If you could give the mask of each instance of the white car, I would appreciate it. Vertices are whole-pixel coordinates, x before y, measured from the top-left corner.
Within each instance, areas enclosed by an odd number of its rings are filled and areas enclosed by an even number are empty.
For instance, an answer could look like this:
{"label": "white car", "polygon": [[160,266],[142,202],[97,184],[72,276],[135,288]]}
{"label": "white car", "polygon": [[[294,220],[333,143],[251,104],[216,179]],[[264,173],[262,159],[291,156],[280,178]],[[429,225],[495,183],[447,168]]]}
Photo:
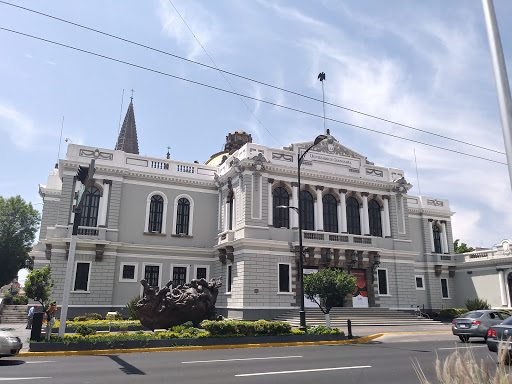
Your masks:
{"label": "white car", "polygon": [[19,337],[0,331],[0,357],[8,357],[17,355],[20,351],[23,345]]}

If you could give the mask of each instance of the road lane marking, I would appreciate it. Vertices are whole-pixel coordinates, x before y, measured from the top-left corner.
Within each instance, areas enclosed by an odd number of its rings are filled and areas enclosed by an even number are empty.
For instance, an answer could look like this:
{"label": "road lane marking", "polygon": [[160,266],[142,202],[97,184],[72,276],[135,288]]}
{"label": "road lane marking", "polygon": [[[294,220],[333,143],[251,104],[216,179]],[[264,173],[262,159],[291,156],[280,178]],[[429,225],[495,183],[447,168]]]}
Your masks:
{"label": "road lane marking", "polygon": [[234,376],[236,377],[260,376],[265,375],[273,375],[286,374],[297,373],[320,372],[324,371],[345,370],[351,369],[372,368],[368,365],[363,366],[357,366],[341,367],[325,368],[313,369],[301,370],[285,371],[265,372],[245,374],[238,374]]}
{"label": "road lane marking", "polygon": [[481,348],[487,347],[487,345],[473,345],[469,346],[462,346],[447,348],[449,347],[441,348],[436,348],[439,350],[451,350],[464,349]]}
{"label": "road lane marking", "polygon": [[220,362],[241,361],[258,360],[279,359],[280,359],[302,358],[304,356],[285,356],[279,357],[266,357],[244,358],[224,359],[212,360],[190,361],[185,361],[181,363],[186,364],[203,363],[216,362]]}
{"label": "road lane marking", "polygon": [[34,364],[49,363],[54,363],[57,361],[27,361],[24,363],[29,364]]}
{"label": "road lane marking", "polygon": [[21,377],[19,378],[0,378],[0,381],[8,381],[25,380],[30,380],[47,379],[52,379],[52,377]]}

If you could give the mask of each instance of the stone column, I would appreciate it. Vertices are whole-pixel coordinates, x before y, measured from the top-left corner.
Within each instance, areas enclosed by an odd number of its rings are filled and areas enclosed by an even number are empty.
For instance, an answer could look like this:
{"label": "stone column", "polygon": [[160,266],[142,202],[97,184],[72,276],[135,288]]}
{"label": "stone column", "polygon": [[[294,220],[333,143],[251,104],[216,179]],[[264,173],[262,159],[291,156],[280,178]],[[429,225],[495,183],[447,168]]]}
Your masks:
{"label": "stone column", "polygon": [[365,234],[365,230],[364,213],[364,209],[362,204],[361,203],[359,208],[360,226],[360,231],[361,235],[363,235]]}
{"label": "stone column", "polygon": [[101,201],[101,205],[99,210],[99,214],[98,227],[106,227],[107,221],[107,217],[109,198],[109,193],[111,182],[110,180],[103,180],[103,191]]}
{"label": "stone column", "polygon": [[441,221],[442,227],[442,238],[443,250],[442,250],[444,254],[448,254],[449,252],[447,237],[446,222],[447,221]]}
{"label": "stone column", "polygon": [[384,208],[385,224],[384,229],[385,237],[391,237],[390,221],[389,206],[389,196],[385,195],[383,196],[382,196],[384,204]]}
{"label": "stone column", "polygon": [[316,224],[315,226],[317,231],[323,231],[324,226],[323,225],[323,207],[322,192],[324,188],[323,186],[316,186],[316,191],[317,205],[315,215],[315,219]]}
{"label": "stone column", "polygon": [[361,194],[363,202],[363,214],[362,219],[363,223],[362,228],[363,229],[362,234],[364,235],[368,235],[370,234],[369,225],[368,204],[368,199],[369,193],[365,192],[361,193]]}
{"label": "stone column", "polygon": [[381,225],[381,227],[382,237],[386,237],[386,223],[384,207],[382,207],[380,211]]}
{"label": "stone column", "polygon": [[[292,202],[291,206],[298,208],[298,184],[297,182],[293,182],[291,183],[292,189]],[[291,228],[298,228],[298,212],[294,209],[290,209],[289,212],[290,216]]]}
{"label": "stone column", "polygon": [[435,251],[435,247],[433,233],[433,219],[428,219],[429,227],[428,229],[429,233],[430,240],[431,246],[431,252],[434,253]]}
{"label": "stone column", "polygon": [[347,228],[346,207],[346,196],[347,190],[345,189],[341,189],[339,190],[340,196],[340,211],[339,217],[340,223],[339,227],[341,233],[347,233]]}
{"label": "stone column", "polygon": [[500,291],[500,295],[502,306],[508,306],[506,291],[506,287],[504,275],[504,270],[498,270],[499,283]]}
{"label": "stone column", "polygon": [[270,178],[268,178],[268,226],[273,226],[273,201],[272,186],[274,182],[274,179]]}

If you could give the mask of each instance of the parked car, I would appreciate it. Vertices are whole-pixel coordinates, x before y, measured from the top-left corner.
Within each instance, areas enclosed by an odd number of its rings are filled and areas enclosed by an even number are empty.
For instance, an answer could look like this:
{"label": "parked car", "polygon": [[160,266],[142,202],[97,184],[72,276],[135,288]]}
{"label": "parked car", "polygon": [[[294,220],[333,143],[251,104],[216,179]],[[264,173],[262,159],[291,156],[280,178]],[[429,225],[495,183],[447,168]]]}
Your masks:
{"label": "parked car", "polygon": [[489,327],[499,324],[512,315],[508,312],[495,310],[477,310],[468,312],[452,321],[452,333],[460,338],[461,342],[467,342],[470,337],[483,337],[486,341]]}
{"label": "parked car", "polygon": [[23,345],[19,337],[0,331],[0,357],[8,357],[17,355],[21,349]]}
{"label": "parked car", "polygon": [[497,352],[501,341],[503,347],[506,347],[510,352],[511,348],[511,342],[506,343],[508,339],[512,337],[512,316],[510,316],[500,324],[492,326],[489,328],[486,341],[488,348],[491,352]]}

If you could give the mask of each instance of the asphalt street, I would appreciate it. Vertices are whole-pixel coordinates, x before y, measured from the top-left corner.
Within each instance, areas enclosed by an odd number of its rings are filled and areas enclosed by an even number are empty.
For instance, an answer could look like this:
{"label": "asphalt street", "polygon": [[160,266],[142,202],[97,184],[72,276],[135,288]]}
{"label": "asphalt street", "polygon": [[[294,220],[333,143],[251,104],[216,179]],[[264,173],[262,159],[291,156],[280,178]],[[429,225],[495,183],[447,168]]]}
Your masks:
{"label": "asphalt street", "polygon": [[32,357],[0,359],[0,382],[50,382],[54,384],[91,383],[137,383],[144,382],[167,383],[245,383],[309,383],[313,380],[319,383],[419,383],[413,368],[413,362],[417,360],[429,379],[435,384],[434,362],[438,356],[442,360],[457,349],[464,351],[469,347],[477,360],[486,359],[493,370],[496,366],[496,355],[489,352],[483,340],[476,339],[467,345],[462,343],[451,334],[427,334],[387,335],[366,344],[234,349],[98,355],[94,356]]}

